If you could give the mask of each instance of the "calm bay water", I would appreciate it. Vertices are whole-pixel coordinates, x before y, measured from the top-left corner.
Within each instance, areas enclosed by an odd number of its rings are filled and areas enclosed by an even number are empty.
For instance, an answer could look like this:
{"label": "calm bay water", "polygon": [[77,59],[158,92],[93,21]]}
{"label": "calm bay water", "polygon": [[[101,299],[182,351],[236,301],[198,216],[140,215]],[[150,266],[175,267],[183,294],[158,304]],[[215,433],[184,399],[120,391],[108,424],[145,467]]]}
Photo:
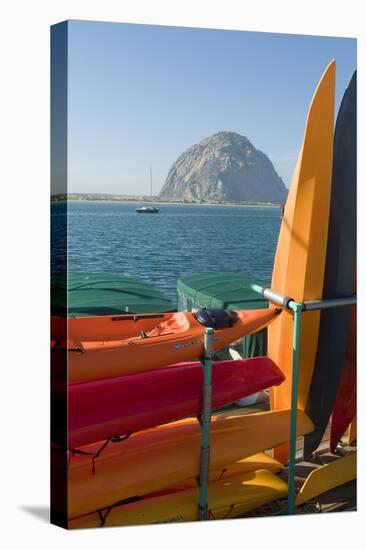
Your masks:
{"label": "calm bay water", "polygon": [[[161,205],[159,214],[153,215],[136,214],[135,209],[138,205],[133,203],[97,202],[68,202],[68,268],[70,272],[108,272],[141,278],[151,283],[175,300],[176,296],[176,283],[179,277],[200,273],[226,271],[241,273],[245,276],[270,281],[274,256],[280,224],[280,209],[173,205]],[[59,215],[65,208],[65,203],[56,203],[51,206],[54,225],[53,242],[57,241],[58,230],[56,221],[63,218]],[[53,254],[52,261],[52,272],[60,271],[60,263]]]}

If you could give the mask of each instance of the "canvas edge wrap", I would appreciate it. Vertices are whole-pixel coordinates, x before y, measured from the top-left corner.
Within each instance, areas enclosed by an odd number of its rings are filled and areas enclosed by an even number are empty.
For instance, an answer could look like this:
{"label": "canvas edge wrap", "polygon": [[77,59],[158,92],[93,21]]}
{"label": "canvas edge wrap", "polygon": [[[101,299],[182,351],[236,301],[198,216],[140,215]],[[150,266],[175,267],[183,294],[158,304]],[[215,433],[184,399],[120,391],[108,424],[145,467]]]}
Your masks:
{"label": "canvas edge wrap", "polygon": [[[51,46],[51,64],[50,69],[51,91],[50,106],[51,126],[50,130],[51,146],[51,202],[58,196],[65,195],[64,200],[58,202],[57,215],[57,230],[55,220],[51,213],[51,278],[53,265],[57,265],[57,271],[67,274],[67,138],[68,54],[68,21],[51,26],[50,38]],[[61,398],[56,398],[56,394],[52,391],[55,384],[52,367],[56,361],[61,361],[67,373],[67,357],[65,353],[51,349],[51,401],[50,405],[51,413],[51,444],[50,453],[51,457],[50,510],[50,519],[51,523],[67,529],[68,478],[67,457],[66,451],[67,447],[67,379],[63,380],[64,388]],[[62,338],[67,336],[67,290],[65,289],[63,300],[65,322],[61,325]],[[61,448],[54,445],[56,429],[56,425],[62,428],[61,438],[65,445]],[[51,313],[53,308],[52,291],[51,293]],[[53,335],[51,330],[51,341]]]}

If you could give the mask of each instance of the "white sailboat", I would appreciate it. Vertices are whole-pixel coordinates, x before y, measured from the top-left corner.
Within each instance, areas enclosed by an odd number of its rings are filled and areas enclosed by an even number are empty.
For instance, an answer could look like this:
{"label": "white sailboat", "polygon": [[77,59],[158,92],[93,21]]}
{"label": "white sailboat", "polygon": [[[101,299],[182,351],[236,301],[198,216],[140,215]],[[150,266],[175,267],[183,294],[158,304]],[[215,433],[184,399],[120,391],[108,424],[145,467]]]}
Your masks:
{"label": "white sailboat", "polygon": [[[156,207],[143,206],[136,209],[137,214],[138,213],[158,213],[160,209]],[[152,198],[152,167],[150,164],[150,195]]]}

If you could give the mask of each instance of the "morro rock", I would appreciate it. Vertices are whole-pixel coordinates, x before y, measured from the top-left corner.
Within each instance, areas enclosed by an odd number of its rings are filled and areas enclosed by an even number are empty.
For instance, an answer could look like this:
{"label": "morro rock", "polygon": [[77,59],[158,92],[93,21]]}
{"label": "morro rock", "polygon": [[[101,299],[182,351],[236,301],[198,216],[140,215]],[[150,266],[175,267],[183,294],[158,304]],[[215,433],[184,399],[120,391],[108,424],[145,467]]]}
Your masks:
{"label": "morro rock", "polygon": [[256,149],[246,137],[234,132],[222,131],[205,138],[182,153],[171,167],[159,196],[162,199],[172,199],[192,201],[242,201],[269,202],[277,204],[284,203],[287,196],[287,189],[275,169],[269,158],[262,152]]}

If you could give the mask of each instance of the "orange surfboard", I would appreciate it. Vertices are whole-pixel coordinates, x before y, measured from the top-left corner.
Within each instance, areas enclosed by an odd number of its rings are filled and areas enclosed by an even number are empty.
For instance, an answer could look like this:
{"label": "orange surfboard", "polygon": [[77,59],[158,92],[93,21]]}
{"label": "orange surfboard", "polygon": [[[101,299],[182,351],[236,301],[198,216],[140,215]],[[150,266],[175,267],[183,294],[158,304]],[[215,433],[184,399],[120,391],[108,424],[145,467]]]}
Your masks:
{"label": "orange surfboard", "polygon": [[[321,299],[324,280],[329,213],[332,167],[335,81],[335,63],[333,60],[327,67],[319,83],[312,100],[308,114],[303,142],[292,181],[282,220],[273,269],[271,288],[283,295],[291,297],[298,302]],[[290,407],[291,401],[293,338],[293,313],[285,312],[268,327],[268,355],[279,366],[286,376],[285,382],[280,387],[271,389],[271,409],[276,410]],[[300,354],[298,409],[305,410],[316,354],[320,319],[320,312],[305,312],[302,317]],[[287,460],[288,452],[286,448],[275,450],[275,456],[282,461]]]}

